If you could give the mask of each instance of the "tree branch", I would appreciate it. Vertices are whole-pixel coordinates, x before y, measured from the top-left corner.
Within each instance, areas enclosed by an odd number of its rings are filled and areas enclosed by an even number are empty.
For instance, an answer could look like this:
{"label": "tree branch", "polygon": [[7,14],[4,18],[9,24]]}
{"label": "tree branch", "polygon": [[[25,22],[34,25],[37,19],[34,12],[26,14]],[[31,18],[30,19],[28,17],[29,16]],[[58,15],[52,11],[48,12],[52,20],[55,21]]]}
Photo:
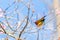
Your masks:
{"label": "tree branch", "polygon": [[9,36],[10,36],[14,38],[16,37],[13,36],[8,34],[4,28],[3,28],[1,24],[0,25],[0,26],[6,35],[7,34]]}
{"label": "tree branch", "polygon": [[29,17],[30,9],[30,4],[28,8],[28,13],[27,20],[26,24],[22,30],[19,35],[19,39],[26,28],[28,24]]}

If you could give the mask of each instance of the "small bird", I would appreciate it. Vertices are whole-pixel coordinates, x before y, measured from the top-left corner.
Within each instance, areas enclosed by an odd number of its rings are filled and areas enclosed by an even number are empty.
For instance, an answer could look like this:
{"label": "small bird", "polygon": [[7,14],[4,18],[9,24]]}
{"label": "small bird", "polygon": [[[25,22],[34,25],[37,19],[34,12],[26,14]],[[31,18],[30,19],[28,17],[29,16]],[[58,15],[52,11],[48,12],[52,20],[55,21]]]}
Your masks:
{"label": "small bird", "polygon": [[35,24],[38,26],[36,27],[41,27],[43,24],[45,20],[45,16],[40,19],[36,21],[35,20]]}

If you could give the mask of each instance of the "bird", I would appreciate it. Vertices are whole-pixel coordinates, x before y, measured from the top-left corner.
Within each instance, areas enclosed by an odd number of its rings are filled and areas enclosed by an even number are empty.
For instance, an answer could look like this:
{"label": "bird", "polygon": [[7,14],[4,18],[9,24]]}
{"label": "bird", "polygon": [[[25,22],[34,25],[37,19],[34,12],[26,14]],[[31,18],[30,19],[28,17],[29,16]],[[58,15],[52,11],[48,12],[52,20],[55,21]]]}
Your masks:
{"label": "bird", "polygon": [[36,21],[35,20],[35,24],[38,26],[36,27],[41,27],[43,24],[45,20],[45,16],[40,19]]}

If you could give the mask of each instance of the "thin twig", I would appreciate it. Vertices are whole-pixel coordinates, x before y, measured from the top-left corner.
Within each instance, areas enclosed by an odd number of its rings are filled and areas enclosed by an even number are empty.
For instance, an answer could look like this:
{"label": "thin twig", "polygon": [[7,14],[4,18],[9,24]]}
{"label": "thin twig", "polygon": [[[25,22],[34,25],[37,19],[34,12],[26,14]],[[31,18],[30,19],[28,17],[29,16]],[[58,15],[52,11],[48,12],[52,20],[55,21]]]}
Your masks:
{"label": "thin twig", "polygon": [[10,25],[7,19],[6,14],[5,17],[6,20],[5,20],[9,28],[13,31],[14,31]]}
{"label": "thin twig", "polygon": [[38,29],[37,36],[37,40],[39,40],[39,31]]}
{"label": "thin twig", "polygon": [[6,12],[11,6],[15,4],[15,0],[13,3],[6,8],[4,12]]}
{"label": "thin twig", "polygon": [[6,32],[0,23],[0,26],[6,35]]}
{"label": "thin twig", "polygon": [[8,34],[4,28],[3,28],[1,24],[0,25],[0,26],[6,35],[7,34],[9,36],[10,36],[14,38],[16,37],[13,36]]}
{"label": "thin twig", "polygon": [[[13,31],[14,31],[10,25],[7,19],[6,15],[4,15],[5,19],[6,19],[6,23],[7,23],[9,28]],[[5,9],[4,13],[6,13],[6,11],[14,4],[15,4],[15,0],[12,4],[12,5],[10,5]]]}
{"label": "thin twig", "polygon": [[27,17],[25,17],[21,23],[22,24],[19,24],[17,29],[12,33],[14,33],[19,29]]}
{"label": "thin twig", "polygon": [[29,17],[30,9],[30,4],[28,8],[28,13],[27,20],[26,24],[22,30],[19,35],[19,39],[26,28],[28,24]]}

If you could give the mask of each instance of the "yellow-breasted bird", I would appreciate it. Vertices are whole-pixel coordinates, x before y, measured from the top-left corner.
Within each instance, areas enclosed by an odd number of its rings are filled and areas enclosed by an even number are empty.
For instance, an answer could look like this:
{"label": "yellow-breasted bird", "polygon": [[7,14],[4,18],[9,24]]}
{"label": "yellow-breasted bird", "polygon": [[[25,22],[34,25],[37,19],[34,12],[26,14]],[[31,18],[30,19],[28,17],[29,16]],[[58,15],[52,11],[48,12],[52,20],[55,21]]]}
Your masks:
{"label": "yellow-breasted bird", "polygon": [[35,20],[35,24],[38,26],[36,27],[41,27],[43,25],[45,18],[45,16],[40,19],[36,21]]}

